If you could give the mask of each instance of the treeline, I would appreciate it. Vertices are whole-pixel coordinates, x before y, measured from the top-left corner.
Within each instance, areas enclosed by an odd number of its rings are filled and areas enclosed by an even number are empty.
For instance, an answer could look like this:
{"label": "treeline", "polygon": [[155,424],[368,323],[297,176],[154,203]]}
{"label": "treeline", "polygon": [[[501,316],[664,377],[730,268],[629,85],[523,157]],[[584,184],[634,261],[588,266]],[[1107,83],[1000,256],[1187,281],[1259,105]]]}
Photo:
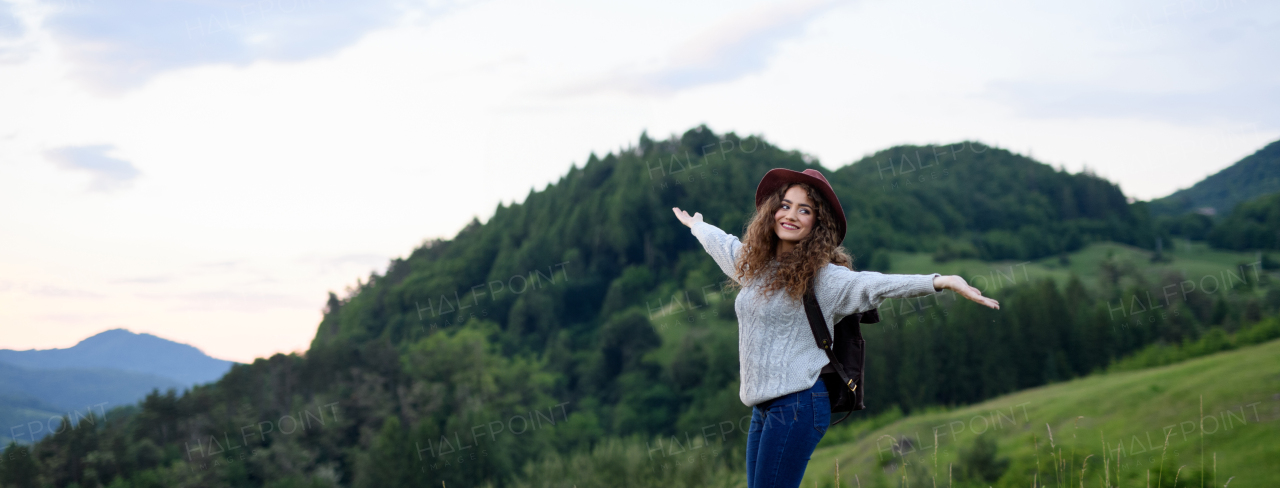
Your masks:
{"label": "treeline", "polygon": [[[964,302],[953,304],[942,293],[931,298],[891,301],[880,310],[885,322],[863,327],[868,344],[867,405],[874,410],[896,404],[909,411],[932,405],[965,405],[1014,391],[1089,374],[1152,344],[1175,344],[1196,340],[1212,331],[1229,332],[1280,312],[1280,288],[1256,265],[1244,265],[1207,277],[1171,275],[1153,283],[1136,270],[1113,262],[1110,284],[1090,291],[1076,276],[1061,287],[1048,280],[1010,284],[996,295],[1003,306],[997,312]],[[1211,292],[1197,288],[1191,282],[1213,284]]]}
{"label": "treeline", "polygon": [[1241,250],[1263,249],[1272,250],[1280,249],[1280,192],[1242,203],[1220,223],[1214,226],[1208,234],[1208,240],[1215,247],[1226,249]]}
{"label": "treeline", "polygon": [[[280,355],[235,368],[218,383],[179,395],[158,393],[132,407],[51,436],[0,466],[3,486],[298,486],[507,485],[557,472],[553,464],[532,464],[547,454],[611,459],[607,439],[669,437],[740,418],[748,410],[737,400],[737,348],[731,296],[706,298],[725,278],[691,235],[670,216],[672,205],[700,212],[724,230],[739,234],[760,177],[770,168],[814,168],[811,158],[752,137],[718,135],[701,127],[661,142],[642,135],[637,146],[589,160],[543,191],[532,191],[523,204],[500,206],[488,223],[473,222],[453,239],[431,241],[359,284],[345,298],[331,294],[316,336],[306,357]],[[852,224],[844,245],[854,252],[858,269],[887,269],[887,249],[943,251],[944,256],[1030,259],[1074,250],[1091,241],[1110,240],[1151,248],[1157,235],[1141,204],[1128,204],[1115,185],[1088,174],[1067,174],[1003,149],[968,142],[947,146],[906,146],[885,151],[829,174]],[[994,316],[963,303],[936,305],[947,314],[921,322],[902,310],[867,334],[877,354],[869,359],[872,409],[962,403],[1091,371],[1116,356],[1156,340],[1198,334],[1202,328],[1230,322],[1234,308],[1205,315],[1189,298],[1183,317],[1111,330],[1097,324],[1106,303],[1124,293],[1026,284],[1008,289],[1005,310]],[[668,297],[686,292],[700,312],[679,335],[657,330],[653,324],[672,309]],[[732,463],[732,435],[720,460]]]}
{"label": "treeline", "polygon": [[[1190,239],[1207,241],[1213,247],[1231,250],[1280,250],[1280,193],[1263,196],[1241,203],[1230,213],[1220,218],[1202,213],[1193,212],[1176,216],[1160,217],[1157,221],[1157,227],[1162,234]],[[1273,269],[1280,266],[1268,254],[1262,253],[1266,268]]]}

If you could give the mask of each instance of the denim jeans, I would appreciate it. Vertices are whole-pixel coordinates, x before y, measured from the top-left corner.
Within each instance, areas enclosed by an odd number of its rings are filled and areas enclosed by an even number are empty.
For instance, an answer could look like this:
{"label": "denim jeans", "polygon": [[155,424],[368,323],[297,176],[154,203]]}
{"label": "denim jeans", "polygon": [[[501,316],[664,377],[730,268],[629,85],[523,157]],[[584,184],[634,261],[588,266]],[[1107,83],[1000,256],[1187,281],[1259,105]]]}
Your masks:
{"label": "denim jeans", "polygon": [[827,430],[831,419],[829,396],[824,383],[820,378],[810,389],[785,395],[754,406],[747,440],[746,463],[748,488],[790,488],[799,487],[812,452]]}

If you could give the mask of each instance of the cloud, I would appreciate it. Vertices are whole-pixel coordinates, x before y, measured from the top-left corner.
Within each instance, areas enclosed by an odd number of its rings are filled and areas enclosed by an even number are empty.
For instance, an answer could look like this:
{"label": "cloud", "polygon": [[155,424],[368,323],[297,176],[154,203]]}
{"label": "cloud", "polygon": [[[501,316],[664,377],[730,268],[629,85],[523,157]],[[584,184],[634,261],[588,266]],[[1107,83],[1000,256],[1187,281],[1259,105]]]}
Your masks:
{"label": "cloud", "polygon": [[311,267],[316,267],[327,271],[338,270],[346,270],[352,267],[366,267],[375,271],[387,267],[392,258],[382,254],[366,253],[353,253],[349,254],[318,256],[309,256],[295,259],[295,262]]}
{"label": "cloud", "polygon": [[731,81],[746,75],[762,71],[767,67],[767,62],[780,42],[799,36],[811,21],[843,1],[834,0],[812,0],[800,2],[786,2],[765,6],[733,17],[703,32],[678,48],[673,55],[673,65],[643,77],[645,84],[653,88],[675,91],[700,85]]}
{"label": "cloud", "polygon": [[1014,107],[1024,116],[1051,118],[1142,118],[1194,125],[1220,121],[1243,122],[1264,130],[1280,127],[1280,114],[1274,108],[1280,105],[1280,86],[1244,82],[1226,87],[1193,91],[1133,91],[1104,87],[1070,85],[1050,82],[1005,81],[989,83],[986,95],[990,98]]}
{"label": "cloud", "polygon": [[[1143,1],[1114,3],[1098,13],[1100,22],[1073,40],[1069,50],[1051,43],[1037,43],[1022,47],[1040,50],[1027,65],[1039,68],[1012,74],[1010,78],[987,82],[980,96],[1007,105],[1023,116],[1034,118],[1124,118],[1153,120],[1186,125],[1202,125],[1225,122],[1242,124],[1264,130],[1280,128],[1280,114],[1274,109],[1280,101],[1280,64],[1258,61],[1276,58],[1280,44],[1280,4],[1203,1],[1178,2]],[[1042,60],[1060,60],[1046,64]]]}
{"label": "cloud", "polygon": [[111,145],[89,145],[64,147],[46,151],[45,157],[62,169],[85,171],[92,175],[89,190],[108,192],[122,188],[142,173],[127,161],[110,157],[105,154],[115,148]]}
{"label": "cloud", "polygon": [[101,294],[84,290],[59,287],[55,286],[45,285],[33,286],[27,286],[26,292],[32,295],[57,298],[103,298],[106,296]]}
{"label": "cloud", "polygon": [[54,285],[31,283],[20,283],[16,284],[10,281],[0,281],[0,293],[7,292],[24,292],[30,295],[36,296],[58,298],[104,298],[104,295],[86,290],[70,288],[66,288]]}
{"label": "cloud", "polygon": [[621,88],[630,91],[646,93],[669,93],[708,84],[729,82],[765,70],[778,45],[784,41],[800,36],[811,21],[838,5],[845,4],[845,0],[809,0],[768,4],[731,17],[706,29],[673,49],[668,62],[663,66],[655,70],[621,74],[562,91],[561,94],[580,94],[586,91]]}
{"label": "cloud", "polygon": [[19,38],[25,33],[25,27],[15,13],[12,4],[4,1],[0,1],[0,40]]}
{"label": "cloud", "polygon": [[173,282],[175,280],[173,275],[166,274],[164,275],[158,275],[112,280],[111,283],[116,284],[164,284]]}
{"label": "cloud", "polygon": [[[61,0],[59,9],[47,19],[45,25],[76,64],[75,75],[95,87],[109,91],[119,91],[137,87],[156,75],[165,71],[209,64],[246,65],[257,60],[300,61],[330,54],[357,41],[367,33],[394,23],[406,13],[399,2],[380,0],[353,2],[328,0]],[[446,0],[422,13],[435,18],[458,6]]]}
{"label": "cloud", "polygon": [[12,4],[3,0],[0,0],[0,64],[16,64],[25,61],[34,50],[30,43],[23,40],[27,30],[23,22],[17,15]]}
{"label": "cloud", "polygon": [[142,298],[166,301],[175,303],[173,310],[190,311],[216,311],[261,312],[279,309],[312,310],[317,309],[317,301],[279,293],[257,293],[219,290],[213,291],[165,294],[142,293],[135,295]]}

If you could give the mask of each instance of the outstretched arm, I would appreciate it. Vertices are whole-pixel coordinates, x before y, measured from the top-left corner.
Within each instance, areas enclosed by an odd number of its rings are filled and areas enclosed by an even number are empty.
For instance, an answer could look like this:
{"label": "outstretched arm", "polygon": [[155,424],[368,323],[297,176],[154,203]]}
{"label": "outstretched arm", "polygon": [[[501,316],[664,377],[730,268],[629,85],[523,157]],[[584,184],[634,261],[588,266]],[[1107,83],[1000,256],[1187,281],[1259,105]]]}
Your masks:
{"label": "outstretched arm", "polygon": [[943,289],[951,289],[961,296],[975,302],[993,309],[999,309],[999,304],[996,300],[983,296],[981,291],[971,286],[961,277],[957,275],[952,275],[948,276],[935,276],[933,282],[935,289],[940,291]]}
{"label": "outstretched arm", "polygon": [[[845,269],[835,281],[842,292],[837,307],[845,315],[877,307],[886,298],[905,298],[925,295],[947,289],[953,290],[962,297],[993,309],[999,309],[999,304],[996,300],[983,296],[981,291],[969,285],[962,277],[955,275],[943,276],[938,274],[926,275],[888,275],[875,272],[856,272]],[[735,279],[736,270],[734,266],[741,243],[736,237],[725,233],[717,227],[705,223],[700,212],[691,216],[685,211],[673,206],[673,212],[681,223],[688,226],[721,268],[731,279]],[[932,287],[931,291],[926,283],[925,278]]]}
{"label": "outstretched arm", "polygon": [[691,233],[695,236],[725,274],[736,282],[736,273],[735,264],[742,245],[738,238],[724,232],[716,226],[703,222],[701,213],[696,213],[692,216],[680,209],[673,207],[673,211],[678,219],[691,229]]}
{"label": "outstretched arm", "polygon": [[841,266],[829,265],[824,270],[823,280],[829,285],[819,289],[819,293],[828,293],[826,300],[831,304],[833,312],[839,317],[880,307],[884,300],[890,298],[911,298],[929,295],[945,289],[952,289],[962,296],[986,306],[997,309],[1000,305],[994,300],[981,296],[981,292],[965,283],[963,279],[957,276],[942,276],[938,274],[884,274],[873,271],[852,271]]}

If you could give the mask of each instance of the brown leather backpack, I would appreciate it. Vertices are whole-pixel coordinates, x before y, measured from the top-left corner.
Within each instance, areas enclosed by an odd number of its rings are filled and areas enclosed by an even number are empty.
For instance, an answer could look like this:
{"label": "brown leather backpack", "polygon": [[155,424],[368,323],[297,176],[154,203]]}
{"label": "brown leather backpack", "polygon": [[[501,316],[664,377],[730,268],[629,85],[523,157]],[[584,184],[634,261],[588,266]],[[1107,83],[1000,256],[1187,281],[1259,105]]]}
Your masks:
{"label": "brown leather backpack", "polygon": [[830,425],[835,425],[847,418],[853,411],[865,409],[863,401],[864,390],[865,341],[862,337],[860,323],[877,324],[880,320],[877,309],[852,314],[842,319],[834,326],[835,336],[834,341],[829,333],[814,291],[814,286],[810,286],[803,299],[806,314],[818,347],[825,351],[830,361],[821,371],[820,375],[829,393],[831,412],[848,412],[845,416]]}

